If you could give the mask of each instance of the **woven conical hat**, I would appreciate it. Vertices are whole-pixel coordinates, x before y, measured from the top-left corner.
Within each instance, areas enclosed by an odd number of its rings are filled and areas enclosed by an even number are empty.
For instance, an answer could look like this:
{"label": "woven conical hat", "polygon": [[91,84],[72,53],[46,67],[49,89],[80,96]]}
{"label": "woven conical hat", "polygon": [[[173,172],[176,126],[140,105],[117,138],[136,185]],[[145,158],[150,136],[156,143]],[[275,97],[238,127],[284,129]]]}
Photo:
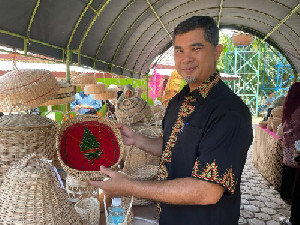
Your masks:
{"label": "woven conical hat", "polygon": [[151,109],[147,102],[141,98],[137,97],[130,97],[132,98],[125,99],[120,103],[119,103],[117,108],[116,111],[116,115],[119,122],[126,124],[132,124],[136,123],[145,119],[147,120],[153,116],[152,113]]}
{"label": "woven conical hat", "polygon": [[66,192],[61,187],[54,170],[51,164],[45,160],[38,158],[34,153],[26,156],[14,165],[11,168],[6,175],[4,181],[0,187],[0,224],[6,225],[17,224],[32,225],[36,224],[61,225],[79,225],[83,224],[80,217],[76,212],[71,202],[68,201]]}
{"label": "woven conical hat", "polygon": [[59,88],[58,82],[57,81],[50,71],[46,70],[38,69],[24,69],[20,70],[15,70],[7,73],[0,77],[0,111],[18,111],[30,108],[34,108],[51,99],[55,97]]}

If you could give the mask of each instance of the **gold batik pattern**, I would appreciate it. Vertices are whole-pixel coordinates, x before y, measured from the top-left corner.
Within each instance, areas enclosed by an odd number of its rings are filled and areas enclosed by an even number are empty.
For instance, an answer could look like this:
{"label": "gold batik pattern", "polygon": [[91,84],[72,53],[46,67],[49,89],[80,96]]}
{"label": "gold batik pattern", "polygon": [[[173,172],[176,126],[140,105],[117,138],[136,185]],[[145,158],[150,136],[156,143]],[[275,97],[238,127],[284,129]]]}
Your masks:
{"label": "gold batik pattern", "polygon": [[206,166],[200,169],[199,166],[199,162],[197,158],[193,169],[192,174],[193,177],[209,181],[212,181],[216,183],[220,184],[225,187],[229,190],[231,194],[234,194],[235,187],[237,182],[234,179],[234,175],[232,169],[232,168],[227,169],[227,170],[224,174],[220,176],[219,174],[218,167],[215,161],[210,164],[208,162]]}

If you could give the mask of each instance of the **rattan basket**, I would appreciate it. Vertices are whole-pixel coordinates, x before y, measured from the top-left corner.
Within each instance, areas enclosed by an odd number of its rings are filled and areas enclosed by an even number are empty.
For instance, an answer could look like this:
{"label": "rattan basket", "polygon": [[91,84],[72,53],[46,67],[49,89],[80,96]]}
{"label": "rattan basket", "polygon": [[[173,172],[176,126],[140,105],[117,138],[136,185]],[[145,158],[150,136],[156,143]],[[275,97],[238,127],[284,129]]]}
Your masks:
{"label": "rattan basket", "polygon": [[79,214],[83,221],[86,225],[99,225],[100,221],[100,204],[97,198],[91,197],[87,198],[85,198],[80,200],[80,201],[75,204],[75,209],[78,214]]}
{"label": "rattan basket", "polygon": [[72,85],[79,86],[92,84],[96,84],[97,80],[96,76],[93,74],[88,74],[75,72],[71,72],[70,77],[70,81]]}
{"label": "rattan basket", "polygon": [[57,94],[55,98],[41,104],[41,106],[58,105],[69,103],[75,100],[74,86],[68,83],[64,82],[59,82],[59,89]]}
{"label": "rattan basket", "polygon": [[98,94],[94,94],[93,97],[94,95],[94,99],[99,100],[108,100],[113,99],[117,97],[117,92],[114,90],[106,90],[108,91]]}
{"label": "rattan basket", "polygon": [[153,114],[150,107],[146,101],[138,97],[130,97],[132,98],[125,99],[120,103],[118,105],[116,109],[116,112],[117,120],[121,123],[129,125],[134,124],[141,121],[145,122],[153,118]]}
{"label": "rattan basket", "polygon": [[8,112],[13,111],[20,111],[25,110],[36,107],[49,100],[55,97],[59,88],[58,82],[57,81],[50,71],[46,70],[36,69],[23,69],[21,70],[16,70],[9,72],[4,75],[0,77],[0,111]]}
{"label": "rattan basket", "polygon": [[95,187],[90,185],[88,181],[81,181],[69,175],[67,175],[66,182],[66,191],[71,202],[77,202],[84,198],[91,197],[97,197],[98,193],[98,188]]}
{"label": "rattan basket", "polygon": [[34,154],[31,154],[26,156],[14,165],[11,168],[5,176],[4,181],[0,187],[0,224],[5,225],[10,225],[14,224],[23,225],[35,225],[39,224],[56,225],[79,225],[83,224],[81,218],[76,212],[71,202],[68,201],[67,196],[63,189],[62,189],[52,166],[50,163],[43,159],[39,158]]}
{"label": "rattan basket", "polygon": [[283,109],[283,107],[281,106],[279,106],[277,107],[273,109],[272,108],[271,115],[272,117],[282,119]]}
{"label": "rattan basket", "polygon": [[43,155],[49,159],[54,161],[56,154],[56,142],[57,126],[55,122],[48,118],[37,115],[30,115],[24,114],[22,115],[9,115],[0,117],[0,185],[3,178],[3,176],[14,162],[19,160],[26,155],[31,153],[35,153]]}
{"label": "rattan basket", "polygon": [[[120,131],[115,127],[115,123],[113,121],[103,117],[99,117],[95,115],[79,115],[63,122],[59,130],[58,141],[58,158],[64,170],[70,175],[79,180],[85,181],[88,180],[100,180],[107,177],[99,171],[99,166],[102,165],[116,170],[123,157],[124,147]],[[88,159],[84,152],[82,150],[81,144],[86,140],[83,133],[83,128],[85,133],[86,131],[94,141],[99,143],[98,147],[93,149],[92,153],[101,149],[102,153],[98,158]],[[74,143],[74,147],[68,147],[68,144],[71,144]],[[113,160],[108,160],[109,156],[113,158]],[[89,125],[93,131],[89,131]],[[109,144],[107,140],[113,140]],[[84,151],[89,153],[89,149]],[[80,132],[79,132],[75,129],[80,129]],[[92,169],[86,169],[90,166]],[[100,133],[93,134],[98,131]]]}
{"label": "rattan basket", "polygon": [[97,84],[86,85],[84,89],[84,93],[87,94],[97,94],[104,93],[107,89],[105,84],[103,83],[98,82]]}

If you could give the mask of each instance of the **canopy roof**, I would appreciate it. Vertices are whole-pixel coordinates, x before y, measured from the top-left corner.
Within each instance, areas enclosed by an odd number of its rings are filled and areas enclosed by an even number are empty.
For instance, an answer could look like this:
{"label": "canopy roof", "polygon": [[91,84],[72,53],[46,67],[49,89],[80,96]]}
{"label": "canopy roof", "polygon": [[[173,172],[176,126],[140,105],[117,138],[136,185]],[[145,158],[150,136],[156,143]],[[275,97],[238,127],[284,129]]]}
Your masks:
{"label": "canopy roof", "polygon": [[214,17],[220,27],[229,27],[251,33],[264,39],[280,50],[287,58],[296,72],[300,73],[300,5],[299,0],[172,0],[25,0],[0,0],[0,44],[14,47],[28,51],[67,61],[70,59],[72,63],[78,63],[104,71],[139,78],[148,71],[150,63],[154,60],[156,56],[163,52],[171,46],[171,37],[175,26],[180,22],[194,15],[206,15]]}

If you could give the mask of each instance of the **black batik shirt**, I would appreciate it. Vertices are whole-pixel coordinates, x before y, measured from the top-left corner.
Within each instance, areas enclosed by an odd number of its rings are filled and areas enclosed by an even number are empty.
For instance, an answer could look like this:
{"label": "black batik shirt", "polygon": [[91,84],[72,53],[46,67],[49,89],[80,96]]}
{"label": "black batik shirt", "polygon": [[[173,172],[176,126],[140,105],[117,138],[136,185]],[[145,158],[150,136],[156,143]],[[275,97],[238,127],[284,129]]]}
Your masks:
{"label": "black batik shirt", "polygon": [[179,205],[161,204],[160,225],[234,225],[238,224],[240,208],[240,181],[248,150],[253,138],[252,131],[251,116],[249,110],[239,97],[234,94],[220,79],[219,74],[215,73],[206,81],[201,84],[198,89],[190,92],[188,84],[169,102],[163,122],[163,149],[158,176],[160,180],[172,180],[177,178],[192,177],[205,181],[221,185],[226,190],[217,204],[209,205]]}

